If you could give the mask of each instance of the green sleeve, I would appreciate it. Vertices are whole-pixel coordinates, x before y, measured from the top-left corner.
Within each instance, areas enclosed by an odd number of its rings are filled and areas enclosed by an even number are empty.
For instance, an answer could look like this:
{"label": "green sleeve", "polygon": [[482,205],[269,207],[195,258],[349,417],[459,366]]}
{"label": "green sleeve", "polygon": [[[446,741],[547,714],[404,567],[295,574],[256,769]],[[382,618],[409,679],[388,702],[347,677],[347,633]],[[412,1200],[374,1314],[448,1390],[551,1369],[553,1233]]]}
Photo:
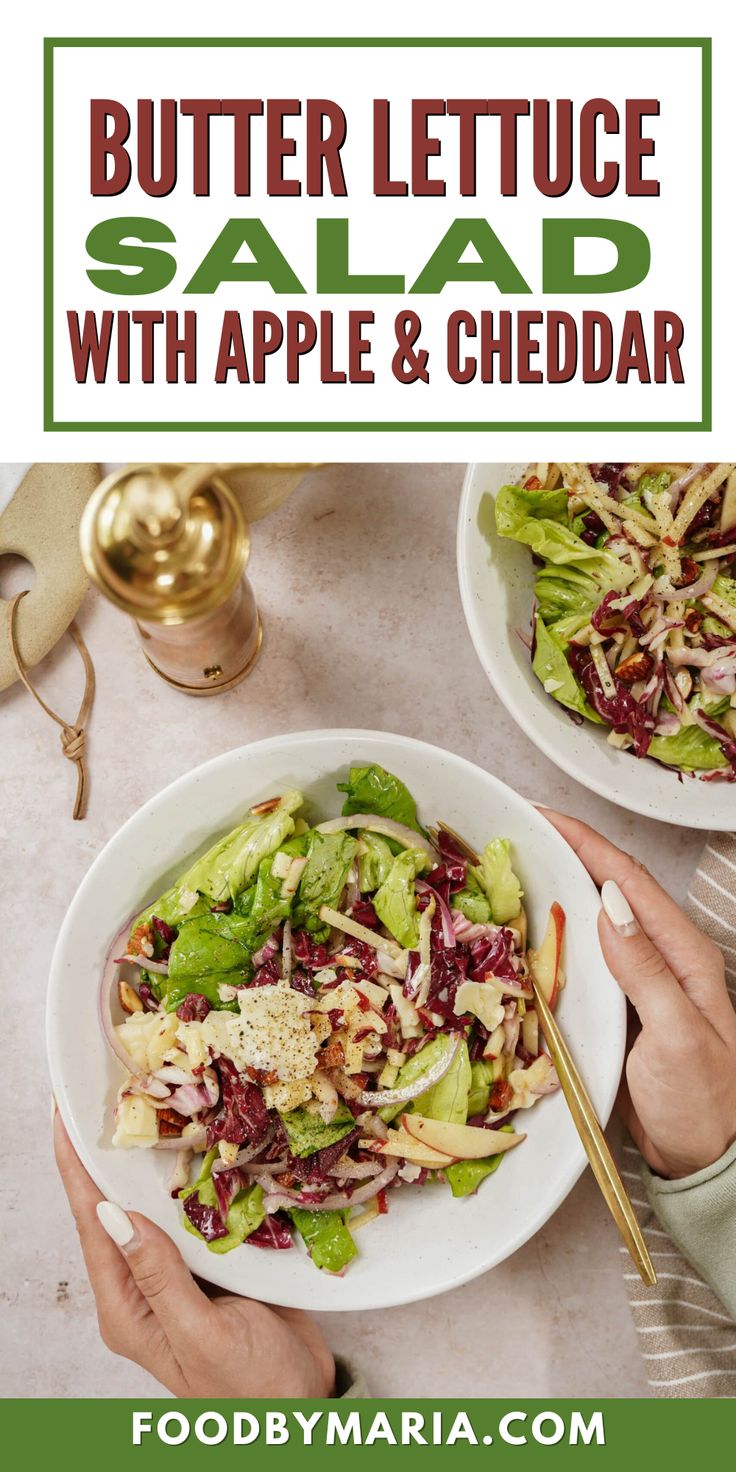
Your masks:
{"label": "green sleeve", "polygon": [[653,1176],[645,1167],[647,1193],[652,1207],[674,1243],[714,1291],[736,1322],[736,1142],[720,1159],[711,1165],[683,1179],[671,1181]]}

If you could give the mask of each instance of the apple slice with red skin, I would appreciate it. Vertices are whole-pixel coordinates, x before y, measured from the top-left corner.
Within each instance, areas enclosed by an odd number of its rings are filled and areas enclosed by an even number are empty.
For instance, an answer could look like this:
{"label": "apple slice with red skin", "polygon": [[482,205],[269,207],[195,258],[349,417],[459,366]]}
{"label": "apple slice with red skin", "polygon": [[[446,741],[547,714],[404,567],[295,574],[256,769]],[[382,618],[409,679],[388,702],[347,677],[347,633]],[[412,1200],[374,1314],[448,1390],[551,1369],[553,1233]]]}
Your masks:
{"label": "apple slice with red skin", "polygon": [[565,927],[565,912],[558,903],[554,902],[551,907],[547,926],[543,940],[538,950],[529,950],[527,956],[530,969],[535,982],[552,1010],[556,1004],[560,987],[561,959]]}
{"label": "apple slice with red skin", "polygon": [[369,1149],[380,1155],[404,1158],[415,1164],[431,1169],[442,1169],[455,1162],[457,1157],[445,1151],[436,1150],[425,1143],[410,1135],[404,1128],[391,1130],[386,1141],[360,1141],[361,1147]]}
{"label": "apple slice with red skin", "polygon": [[417,1115],[404,1114],[402,1118],[402,1125],[408,1134],[431,1150],[443,1151],[459,1159],[480,1159],[509,1150],[526,1138],[525,1134],[504,1133],[479,1127],[434,1120]]}

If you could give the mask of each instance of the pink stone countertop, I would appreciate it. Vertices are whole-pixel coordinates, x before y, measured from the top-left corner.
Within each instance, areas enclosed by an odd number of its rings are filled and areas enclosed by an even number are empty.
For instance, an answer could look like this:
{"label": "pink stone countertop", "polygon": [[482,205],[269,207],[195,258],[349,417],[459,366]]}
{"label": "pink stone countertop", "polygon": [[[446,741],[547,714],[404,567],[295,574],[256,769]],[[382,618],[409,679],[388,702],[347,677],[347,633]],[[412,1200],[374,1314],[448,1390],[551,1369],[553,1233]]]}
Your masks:
{"label": "pink stone countertop", "polygon": [[[61,759],[56,732],[19,685],[0,697],[1,774],[0,841],[4,857],[2,970],[6,1019],[3,1111],[6,1140],[14,1143],[1,1187],[3,1343],[0,1381],[5,1396],[138,1396],[158,1393],[147,1373],[108,1352],[99,1340],[93,1303],[71,1218],[52,1164],[43,1024],[45,981],[56,932],[78,883],[106,840],[146,799],[192,766],[234,745],[288,730],[351,725],[390,729],[438,743],[478,762],[530,797],[578,814],[639,855],[677,898],[682,896],[702,841],[696,833],[638,818],[591,794],[557,770],[517,728],[486,682],[464,626],[455,573],[455,526],[462,465],[337,465],[313,472],[291,501],[255,528],[251,572],[266,628],[261,661],[248,682],[218,698],[199,701],[172,691],[149,670],[126,618],[91,592],[79,617],[97,669],[98,692],[90,730],[91,801],[86,821],[71,822],[74,773]],[[647,1385],[626,1300],[618,1238],[588,1171],[555,1216],[521,1251],[477,1281],[431,1301],[379,1313],[323,1316],[324,1327],[333,1348],[358,1362],[378,1395],[516,1395],[585,1397],[647,1395]],[[81,688],[81,667],[67,638],[36,673],[52,706],[73,715]]]}

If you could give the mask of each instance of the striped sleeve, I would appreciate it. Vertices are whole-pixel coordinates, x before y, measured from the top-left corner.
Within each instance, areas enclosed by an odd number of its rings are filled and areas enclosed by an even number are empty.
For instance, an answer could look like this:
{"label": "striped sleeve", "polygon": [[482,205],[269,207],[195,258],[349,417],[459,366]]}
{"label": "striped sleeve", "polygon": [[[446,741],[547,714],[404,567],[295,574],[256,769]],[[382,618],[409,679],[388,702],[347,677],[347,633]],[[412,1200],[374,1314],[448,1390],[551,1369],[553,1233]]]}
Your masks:
{"label": "striped sleeve", "polygon": [[[736,1145],[716,1164],[683,1181],[667,1182],[653,1177],[632,1142],[625,1143],[622,1173],[658,1275],[655,1289],[645,1288],[625,1255],[624,1276],[650,1388],[656,1396],[668,1398],[733,1398],[736,1391]],[[685,908],[691,919],[721,947],[726,965],[726,979],[731,998],[736,1004],[736,839],[730,835],[711,835],[692,882]]]}

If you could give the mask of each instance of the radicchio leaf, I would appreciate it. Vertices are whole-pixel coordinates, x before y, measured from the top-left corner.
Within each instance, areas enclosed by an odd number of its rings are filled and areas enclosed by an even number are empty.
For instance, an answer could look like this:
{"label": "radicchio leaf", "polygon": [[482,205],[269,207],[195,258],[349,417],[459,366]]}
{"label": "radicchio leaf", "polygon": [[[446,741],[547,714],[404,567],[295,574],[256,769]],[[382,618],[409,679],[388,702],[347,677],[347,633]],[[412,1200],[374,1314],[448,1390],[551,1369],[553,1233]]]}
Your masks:
{"label": "radicchio leaf", "polygon": [[191,1223],[204,1239],[209,1242],[229,1235],[216,1207],[201,1203],[197,1192],[193,1192],[184,1202],[184,1212]]}

